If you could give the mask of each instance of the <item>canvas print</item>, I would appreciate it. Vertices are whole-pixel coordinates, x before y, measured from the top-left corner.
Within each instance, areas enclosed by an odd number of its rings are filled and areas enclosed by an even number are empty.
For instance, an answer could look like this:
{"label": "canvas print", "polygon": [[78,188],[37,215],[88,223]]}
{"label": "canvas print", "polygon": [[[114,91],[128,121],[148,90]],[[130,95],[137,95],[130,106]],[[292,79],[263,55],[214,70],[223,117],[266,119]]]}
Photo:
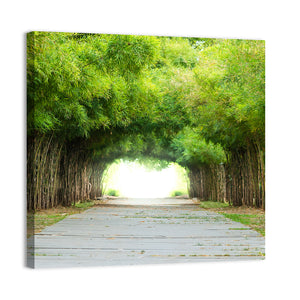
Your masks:
{"label": "canvas print", "polygon": [[122,265],[189,263],[213,261],[259,260],[265,259],[265,41],[259,40],[113,34],[46,32],[29,32],[27,36],[27,266],[34,268],[92,267]]}

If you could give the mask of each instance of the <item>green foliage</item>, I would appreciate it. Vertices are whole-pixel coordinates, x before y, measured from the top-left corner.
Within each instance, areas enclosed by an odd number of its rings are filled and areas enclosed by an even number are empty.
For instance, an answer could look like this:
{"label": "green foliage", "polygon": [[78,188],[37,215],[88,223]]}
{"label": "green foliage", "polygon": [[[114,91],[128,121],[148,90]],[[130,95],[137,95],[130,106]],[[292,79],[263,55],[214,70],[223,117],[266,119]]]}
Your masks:
{"label": "green foliage", "polygon": [[174,160],[184,165],[194,164],[220,163],[226,161],[220,145],[226,148],[243,147],[249,139],[264,140],[264,41],[224,40],[196,38],[156,37],[121,35],[56,33],[46,32],[33,32],[28,35],[28,132],[52,133],[72,139],[79,138],[90,138],[90,148],[94,148],[101,156],[115,158],[122,154],[131,157],[143,155]]}
{"label": "green foliage", "polygon": [[177,191],[173,191],[171,194],[171,197],[181,196],[185,194],[183,191],[175,190]]}
{"label": "green foliage", "polygon": [[221,39],[211,38],[203,38],[196,37],[192,38],[188,38],[188,40],[192,47],[201,51],[202,50],[215,44],[219,42],[220,40]]}
{"label": "green foliage", "polygon": [[79,202],[74,204],[76,205],[74,205],[76,208],[87,209],[93,206],[94,204],[94,202],[92,201],[86,201],[84,202]]}
{"label": "green foliage", "polygon": [[226,162],[233,150],[244,149],[254,144],[264,151],[265,125],[265,50],[263,41],[167,37],[73,33],[33,32],[28,34],[27,49],[27,108],[28,136],[47,136],[60,141],[69,152],[85,153],[84,157],[88,162],[109,164],[120,158],[139,161],[150,168],[159,169],[165,167],[174,162],[188,168],[222,164]]}
{"label": "green foliage", "polygon": [[113,189],[109,189],[107,193],[107,195],[112,196],[119,196],[119,192],[117,190]]}
{"label": "green foliage", "polygon": [[108,43],[106,52],[104,56],[104,60],[109,70],[113,73],[116,69],[120,74],[129,78],[133,75],[139,74],[142,70],[144,68],[151,65],[155,62],[158,55],[159,45],[159,40],[155,37],[143,36],[117,35],[113,35]]}
{"label": "green foliage", "polygon": [[194,69],[196,85],[197,96],[190,100],[190,106],[194,114],[196,123],[201,129],[203,136],[215,143],[219,143],[224,147],[228,149],[244,147],[248,144],[250,140],[263,143],[264,139],[264,122],[265,108],[264,87],[265,83],[264,46],[264,41],[228,40],[224,40],[202,51],[198,66]]}
{"label": "green foliage", "polygon": [[[63,33],[32,32],[28,36],[28,101],[30,109],[28,113],[28,123],[29,133],[33,130],[39,132],[46,133],[52,131],[66,132],[69,137],[82,136],[88,136],[89,131],[96,126],[106,126],[106,118],[102,115],[100,110],[101,104],[105,98],[109,98],[109,93],[111,81],[108,76],[99,76],[98,71],[93,65],[85,66],[85,58],[83,54],[87,51],[82,43],[69,38],[71,34]],[[95,112],[92,108],[98,108]]]}
{"label": "green foliage", "polygon": [[[149,100],[153,95],[151,83],[145,78],[128,81],[128,74],[137,75],[144,68],[149,65],[155,60],[158,44],[158,39],[147,37],[94,35],[74,39],[73,34],[65,33],[32,32],[28,36],[28,131],[30,135],[32,132],[49,133],[54,131],[71,139],[78,137],[89,137],[94,130],[103,130],[116,127],[125,127],[142,114],[147,114],[149,107]],[[123,43],[131,45],[121,51]]]}
{"label": "green foliage", "polygon": [[189,41],[186,38],[175,37],[171,38],[161,38],[161,57],[159,63],[162,65],[173,66],[181,68],[192,68],[196,65],[199,54],[199,52],[190,45]]}
{"label": "green foliage", "polygon": [[201,208],[208,209],[215,208],[213,209],[224,208],[229,207],[229,204],[228,203],[212,201],[201,201],[199,205]]}
{"label": "green foliage", "polygon": [[213,164],[217,164],[224,163],[226,160],[225,152],[221,146],[217,144],[213,144],[212,142],[206,142],[206,140],[194,130],[188,127],[178,133],[178,135],[173,140],[172,146],[175,151],[178,163],[184,166],[197,166]]}

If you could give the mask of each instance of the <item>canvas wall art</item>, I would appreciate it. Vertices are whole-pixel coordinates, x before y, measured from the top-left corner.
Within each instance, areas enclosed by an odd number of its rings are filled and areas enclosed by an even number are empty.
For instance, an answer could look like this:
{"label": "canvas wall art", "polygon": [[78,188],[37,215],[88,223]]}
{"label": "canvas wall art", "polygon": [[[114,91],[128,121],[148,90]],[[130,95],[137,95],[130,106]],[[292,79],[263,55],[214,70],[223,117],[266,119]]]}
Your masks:
{"label": "canvas wall art", "polygon": [[215,261],[260,260],[265,258],[265,44],[263,40],[225,39],[198,37],[185,37],[56,32],[29,32],[27,36],[27,266],[35,268],[95,267],[125,265],[189,263]]}

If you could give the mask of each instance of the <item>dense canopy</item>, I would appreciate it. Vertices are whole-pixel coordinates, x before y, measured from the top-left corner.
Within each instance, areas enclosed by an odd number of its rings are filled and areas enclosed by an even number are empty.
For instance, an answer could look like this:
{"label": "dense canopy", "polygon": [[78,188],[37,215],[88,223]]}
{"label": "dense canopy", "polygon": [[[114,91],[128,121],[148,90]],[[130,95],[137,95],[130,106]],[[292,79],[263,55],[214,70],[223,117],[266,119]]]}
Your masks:
{"label": "dense canopy", "polygon": [[93,198],[102,194],[101,184],[104,170],[117,158],[137,159],[150,162],[154,166],[164,166],[171,162],[176,162],[188,169],[190,184],[190,196],[206,200],[227,201],[235,205],[246,205],[264,207],[264,170],[265,62],[264,41],[118,35],[74,33],[30,32],[27,38],[27,85],[28,185],[28,209],[53,207],[59,204],[68,205],[75,201]]}

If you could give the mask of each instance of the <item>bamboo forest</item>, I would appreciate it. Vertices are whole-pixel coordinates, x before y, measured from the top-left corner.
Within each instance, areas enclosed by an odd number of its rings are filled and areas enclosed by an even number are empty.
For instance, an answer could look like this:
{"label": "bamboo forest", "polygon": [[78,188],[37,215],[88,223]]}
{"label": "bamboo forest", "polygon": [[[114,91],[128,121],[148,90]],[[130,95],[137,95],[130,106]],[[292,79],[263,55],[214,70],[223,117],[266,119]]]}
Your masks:
{"label": "bamboo forest", "polygon": [[188,177],[188,197],[207,201],[226,202],[233,206],[245,206],[265,209],[265,42],[261,40],[231,39],[104,34],[45,32],[29,32],[27,36],[27,207],[29,211],[65,206],[103,196],[103,179],[106,170],[117,160],[138,161],[158,170],[164,168],[174,162],[185,169]]}

